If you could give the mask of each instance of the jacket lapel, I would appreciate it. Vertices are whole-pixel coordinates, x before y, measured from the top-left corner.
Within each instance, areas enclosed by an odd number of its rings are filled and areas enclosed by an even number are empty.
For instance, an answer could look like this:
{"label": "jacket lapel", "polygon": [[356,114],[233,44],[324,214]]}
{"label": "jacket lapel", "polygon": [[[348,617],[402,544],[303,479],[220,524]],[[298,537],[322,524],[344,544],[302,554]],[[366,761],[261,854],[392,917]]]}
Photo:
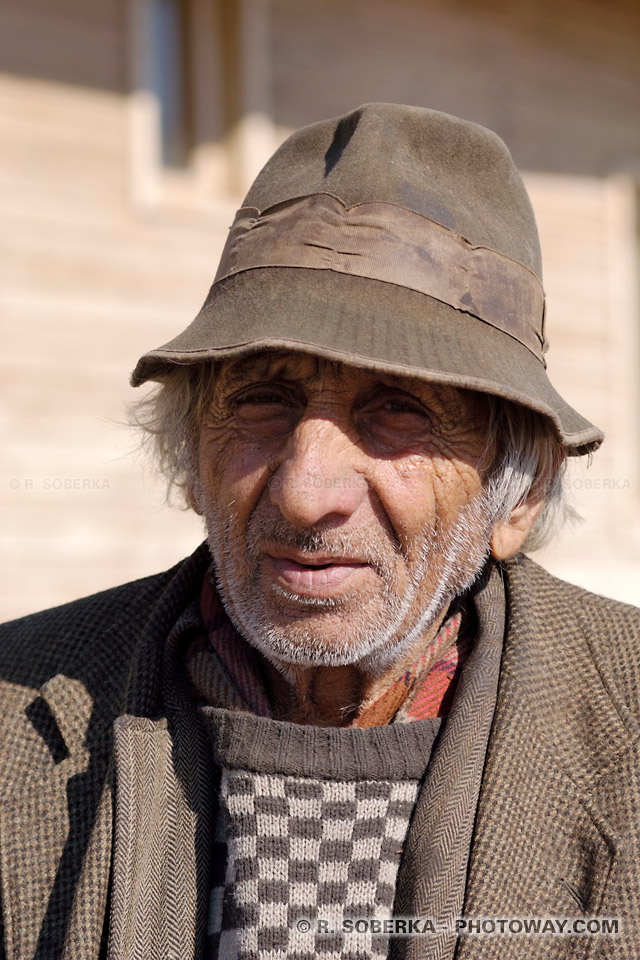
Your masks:
{"label": "jacket lapel", "polygon": [[209,910],[209,859],[214,806],[212,794],[212,759],[209,745],[183,681],[182,647],[201,622],[190,606],[174,625],[165,643],[161,683],[163,696],[164,716],[153,718],[128,714],[117,719],[114,725],[115,742],[116,806],[111,911],[107,960],[133,960],[140,957],[169,957],[173,960],[190,960],[203,954]]}
{"label": "jacket lapel", "polygon": [[132,960],[139,957],[170,957],[174,960],[193,960],[203,950],[208,914],[208,860],[210,811],[203,809],[203,792],[192,789],[204,773],[196,729],[186,741],[184,728],[178,738],[182,746],[190,742],[189,777],[176,756],[176,742],[169,730],[166,719],[155,720],[126,716],[116,720],[115,746],[118,787],[113,870],[112,900],[108,960]]}
{"label": "jacket lapel", "polygon": [[[603,681],[589,646],[584,626],[576,623],[576,610],[564,609],[537,595],[528,578],[536,572],[526,563],[511,565],[508,580],[508,621],[496,711],[488,748],[470,860],[464,914],[469,917],[575,917],[599,913],[624,845],[607,814],[605,796],[622,796],[625,784],[614,785],[620,776],[620,758],[630,750],[630,732]],[[506,948],[511,960],[540,957],[589,957],[598,947],[598,938],[567,937],[551,941],[545,937],[461,937],[456,954],[457,960],[476,960],[503,955]]]}

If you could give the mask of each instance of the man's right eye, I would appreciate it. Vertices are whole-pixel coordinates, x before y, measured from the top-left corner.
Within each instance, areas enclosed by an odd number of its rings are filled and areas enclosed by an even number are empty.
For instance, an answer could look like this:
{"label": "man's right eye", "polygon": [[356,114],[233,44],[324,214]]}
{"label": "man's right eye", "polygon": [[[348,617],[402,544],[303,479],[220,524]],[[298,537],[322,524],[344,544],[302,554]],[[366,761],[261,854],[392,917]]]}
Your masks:
{"label": "man's right eye", "polygon": [[251,404],[265,405],[274,404],[290,404],[289,398],[279,392],[269,391],[260,391],[255,393],[249,393],[245,394],[236,400],[236,406]]}
{"label": "man's right eye", "polygon": [[289,431],[299,417],[299,403],[289,390],[267,386],[257,387],[243,391],[233,399],[233,408],[238,422],[243,423],[248,427],[279,434]]}

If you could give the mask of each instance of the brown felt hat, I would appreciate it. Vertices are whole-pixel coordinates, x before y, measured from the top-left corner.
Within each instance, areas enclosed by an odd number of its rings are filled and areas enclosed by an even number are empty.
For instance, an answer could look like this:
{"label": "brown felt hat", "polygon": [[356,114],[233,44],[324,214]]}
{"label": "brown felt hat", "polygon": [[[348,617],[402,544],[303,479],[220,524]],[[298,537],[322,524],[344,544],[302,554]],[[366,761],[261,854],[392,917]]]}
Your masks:
{"label": "brown felt hat", "polygon": [[141,358],[132,376],[133,386],[165,376],[170,366],[225,358],[273,348],[308,352],[363,367],[408,375],[498,395],[548,416],[570,454],[584,454],[601,444],[603,433],[569,406],[553,388],[546,374],[541,259],[536,225],[528,195],[506,146],[494,133],[478,125],[429,109],[391,104],[367,104],[342,117],[307,126],[290,136],[258,175],[232,225],[215,280],[199,314],[182,334]]}

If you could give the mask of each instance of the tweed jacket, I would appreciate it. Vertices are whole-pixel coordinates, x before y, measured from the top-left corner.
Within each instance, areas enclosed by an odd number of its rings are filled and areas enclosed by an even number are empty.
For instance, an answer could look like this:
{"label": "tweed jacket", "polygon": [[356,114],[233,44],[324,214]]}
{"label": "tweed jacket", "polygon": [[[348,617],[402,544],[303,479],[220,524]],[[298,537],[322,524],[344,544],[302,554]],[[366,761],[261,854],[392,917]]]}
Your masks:
{"label": "tweed jacket", "polygon": [[[209,558],[205,546],[173,570],[5,625],[0,631],[0,837],[1,957],[10,960],[200,960],[207,917],[212,772],[208,744],[186,697],[167,683],[164,650],[186,607],[198,592]],[[617,937],[469,937],[458,940],[457,960],[531,960],[537,958],[640,958],[640,777],[639,752],[640,612],[558,581],[521,555],[504,566],[507,620],[497,700],[478,804],[465,893],[464,914],[476,917],[574,916],[593,915],[622,918],[623,933]],[[114,831],[114,761],[140,789],[117,795],[125,826]],[[413,881],[419,903],[419,864]],[[410,956],[421,957],[419,941]]]}

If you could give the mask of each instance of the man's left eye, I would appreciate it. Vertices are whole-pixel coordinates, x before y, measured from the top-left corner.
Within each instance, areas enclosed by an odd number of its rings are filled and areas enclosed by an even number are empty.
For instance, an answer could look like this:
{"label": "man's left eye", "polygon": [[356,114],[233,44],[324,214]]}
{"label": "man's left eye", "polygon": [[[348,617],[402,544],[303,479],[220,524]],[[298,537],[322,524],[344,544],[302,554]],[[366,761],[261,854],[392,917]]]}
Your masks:
{"label": "man's left eye", "polygon": [[415,418],[415,422],[429,417],[429,412],[418,399],[406,394],[401,393],[399,394],[389,394],[381,396],[376,403],[372,404],[372,411],[381,416],[392,417]]}
{"label": "man's left eye", "polygon": [[431,417],[429,411],[423,406],[419,400],[401,394],[382,396],[378,398],[363,410],[363,427],[372,438],[377,438],[386,443],[391,443],[395,444],[403,438],[412,437],[424,437],[430,430]]}
{"label": "man's left eye", "polygon": [[425,410],[417,404],[407,401],[399,399],[392,399],[385,402],[382,407],[385,411],[401,413],[414,413],[418,415],[425,415]]}

